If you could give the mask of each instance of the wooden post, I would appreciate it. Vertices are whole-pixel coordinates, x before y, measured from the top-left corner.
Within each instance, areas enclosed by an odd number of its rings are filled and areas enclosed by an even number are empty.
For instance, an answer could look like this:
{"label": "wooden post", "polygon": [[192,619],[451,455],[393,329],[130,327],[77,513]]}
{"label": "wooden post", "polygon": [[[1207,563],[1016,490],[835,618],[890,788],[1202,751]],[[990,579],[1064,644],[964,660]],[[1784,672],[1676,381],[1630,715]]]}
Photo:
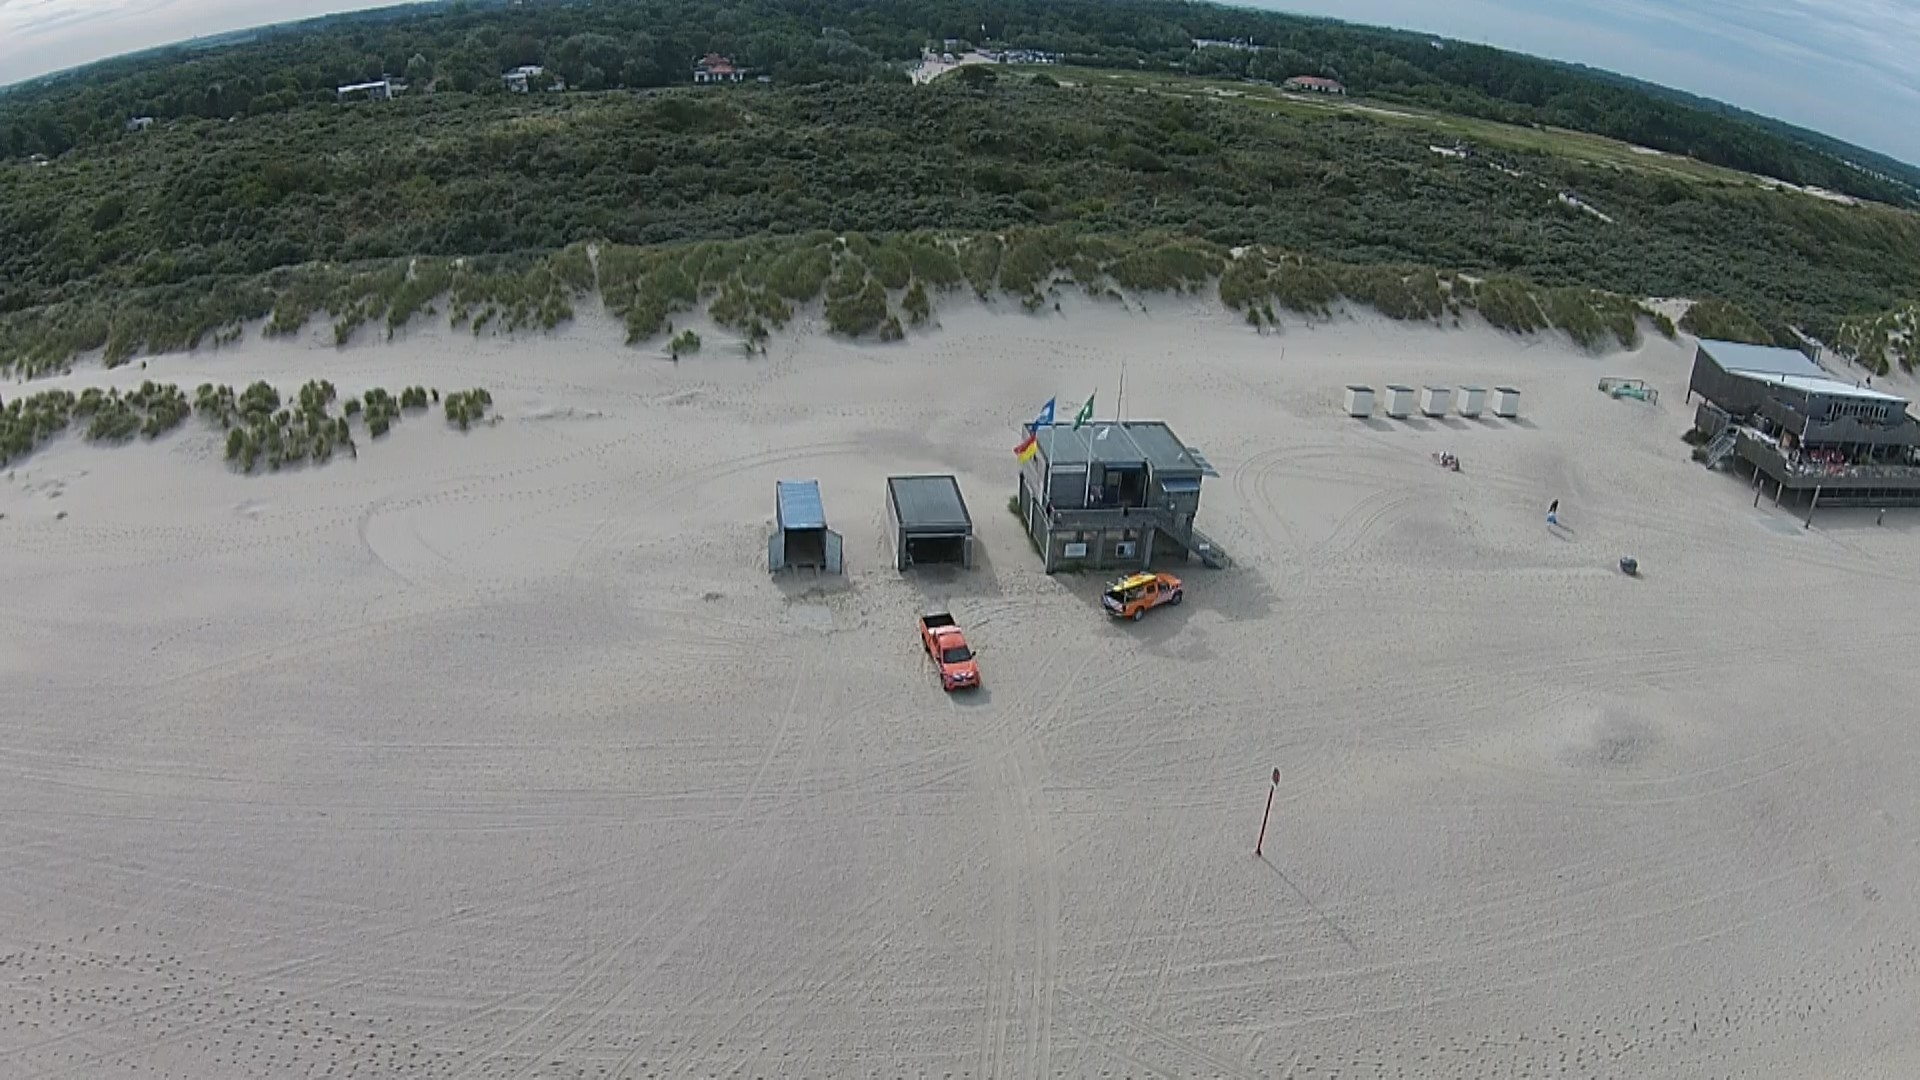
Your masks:
{"label": "wooden post", "polygon": [[1820,486],[1816,486],[1806,521],[1803,525],[1803,529],[1810,529],[1810,525],[1816,509],[1822,489]]}
{"label": "wooden post", "polygon": [[1271,784],[1259,836],[1256,845],[1255,857],[1263,857],[1264,837],[1266,833],[1275,791],[1280,780],[1281,774],[1279,769],[1275,768],[1272,773]]}

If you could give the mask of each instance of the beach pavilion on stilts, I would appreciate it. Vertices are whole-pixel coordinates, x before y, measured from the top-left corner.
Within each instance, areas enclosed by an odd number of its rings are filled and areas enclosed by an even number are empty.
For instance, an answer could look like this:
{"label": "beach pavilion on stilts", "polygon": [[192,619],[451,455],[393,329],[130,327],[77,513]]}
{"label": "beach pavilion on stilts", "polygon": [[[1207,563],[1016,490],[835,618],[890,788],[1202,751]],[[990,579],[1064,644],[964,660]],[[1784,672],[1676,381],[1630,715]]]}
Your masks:
{"label": "beach pavilion on stilts", "polygon": [[1020,462],[1017,496],[1019,513],[1048,573],[1067,568],[1146,569],[1156,559],[1198,557],[1209,566],[1225,566],[1227,555],[1195,527],[1202,481],[1218,474],[1199,451],[1183,443],[1166,423],[1155,420],[1095,420],[1091,398],[1072,422],[1055,422],[1051,401],[1036,422],[1028,425],[1015,452]]}
{"label": "beach pavilion on stilts", "polygon": [[1702,447],[1696,454],[1710,470],[1725,463],[1750,475],[1755,505],[1770,491],[1776,506],[1786,501],[1804,508],[1809,525],[1818,509],[1841,506],[1876,508],[1920,506],[1920,421],[1910,414],[1910,403],[1901,396],[1835,377],[1801,351],[1704,339],[1698,342],[1687,399],[1702,398],[1695,414],[1695,437]]}

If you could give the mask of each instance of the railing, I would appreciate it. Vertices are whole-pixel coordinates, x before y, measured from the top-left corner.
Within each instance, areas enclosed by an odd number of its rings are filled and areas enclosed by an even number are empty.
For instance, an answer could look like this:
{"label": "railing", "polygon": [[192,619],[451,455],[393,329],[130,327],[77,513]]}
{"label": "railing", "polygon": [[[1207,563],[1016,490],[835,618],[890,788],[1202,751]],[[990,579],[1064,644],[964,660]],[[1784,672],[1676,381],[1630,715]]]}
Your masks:
{"label": "railing", "polygon": [[1737,428],[1729,427],[1722,430],[1707,447],[1704,457],[1705,468],[1713,469],[1733,451],[1737,444],[1739,432]]}
{"label": "railing", "polygon": [[1739,454],[1751,463],[1796,488],[1825,487],[1884,487],[1920,489],[1920,467],[1905,465],[1872,465],[1830,464],[1789,457],[1774,444],[1749,432],[1743,432],[1739,442]]}
{"label": "railing", "polygon": [[1770,398],[1761,402],[1757,410],[1759,415],[1796,434],[1806,443],[1855,443],[1873,445],[1902,445],[1913,442],[1915,438],[1913,423],[1902,411],[1894,410],[1886,421],[1877,421],[1861,417],[1845,416],[1830,418],[1809,416],[1786,402]]}
{"label": "railing", "polygon": [[1171,506],[1139,507],[1052,508],[1048,511],[1050,524],[1055,528],[1077,528],[1108,529],[1124,527],[1154,527],[1174,533],[1175,512]]}

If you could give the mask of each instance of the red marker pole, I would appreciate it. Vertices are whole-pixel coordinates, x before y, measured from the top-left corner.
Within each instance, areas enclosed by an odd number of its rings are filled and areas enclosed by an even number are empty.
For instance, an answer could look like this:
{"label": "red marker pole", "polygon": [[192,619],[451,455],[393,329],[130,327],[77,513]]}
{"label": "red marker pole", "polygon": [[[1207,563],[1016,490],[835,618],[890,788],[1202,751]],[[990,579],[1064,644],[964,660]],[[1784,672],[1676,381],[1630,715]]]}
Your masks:
{"label": "red marker pole", "polygon": [[1260,831],[1255,850],[1256,857],[1263,857],[1264,839],[1270,817],[1274,795],[1281,778],[1280,769],[1274,768],[1272,776],[1272,781]]}

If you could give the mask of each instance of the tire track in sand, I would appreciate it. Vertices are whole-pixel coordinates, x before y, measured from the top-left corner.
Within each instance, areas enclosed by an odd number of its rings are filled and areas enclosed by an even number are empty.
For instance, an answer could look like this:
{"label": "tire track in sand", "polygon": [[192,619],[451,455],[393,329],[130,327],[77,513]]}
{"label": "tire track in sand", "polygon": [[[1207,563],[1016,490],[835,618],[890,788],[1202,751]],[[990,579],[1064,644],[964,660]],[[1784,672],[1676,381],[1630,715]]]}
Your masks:
{"label": "tire track in sand", "polygon": [[1034,940],[1043,987],[1036,987],[1028,1012],[1027,1064],[1031,1066],[1051,1055],[1052,1012],[1057,998],[1058,885],[1053,872],[1051,835],[1035,840],[1045,814],[1035,814],[1031,801],[1039,795],[1030,789],[1032,776],[1016,759],[1016,743],[1030,742],[1031,735],[1010,733],[1014,716],[1028,716],[1036,728],[1056,717],[1091,658],[1074,668],[1053,692],[1042,710],[1027,708],[1044,695],[1065,653],[1058,648],[1047,651],[1033,675],[1011,696],[1015,701],[984,734],[1007,737],[993,740],[976,739],[974,745],[989,748],[992,760],[973,764],[992,789],[989,794],[994,806],[994,849],[1002,866],[996,902],[997,918],[988,977],[978,1076],[1009,1077],[1009,1042],[1016,1012],[1014,993],[1020,980],[1018,949],[1021,897],[1016,872],[1022,864],[1044,867],[1048,880],[1035,900]]}
{"label": "tire track in sand", "polygon": [[[567,1007],[583,999],[594,982],[621,960],[666,914],[680,905],[663,902],[628,936],[584,961],[562,969],[570,984],[567,990],[453,1074],[456,1080],[473,1076],[481,1067],[527,1037]],[[760,796],[768,775],[787,738],[805,684],[795,676],[789,698],[763,756],[733,812],[717,831],[725,835],[736,828]],[[515,1075],[522,1076],[568,1046],[609,1010],[620,994],[616,993],[592,1013],[587,1023],[577,1026],[572,1034],[535,1056],[532,1064]],[[714,889],[709,890],[701,918],[750,855],[744,853],[730,865]],[[626,984],[628,988],[644,976],[644,972]]]}

